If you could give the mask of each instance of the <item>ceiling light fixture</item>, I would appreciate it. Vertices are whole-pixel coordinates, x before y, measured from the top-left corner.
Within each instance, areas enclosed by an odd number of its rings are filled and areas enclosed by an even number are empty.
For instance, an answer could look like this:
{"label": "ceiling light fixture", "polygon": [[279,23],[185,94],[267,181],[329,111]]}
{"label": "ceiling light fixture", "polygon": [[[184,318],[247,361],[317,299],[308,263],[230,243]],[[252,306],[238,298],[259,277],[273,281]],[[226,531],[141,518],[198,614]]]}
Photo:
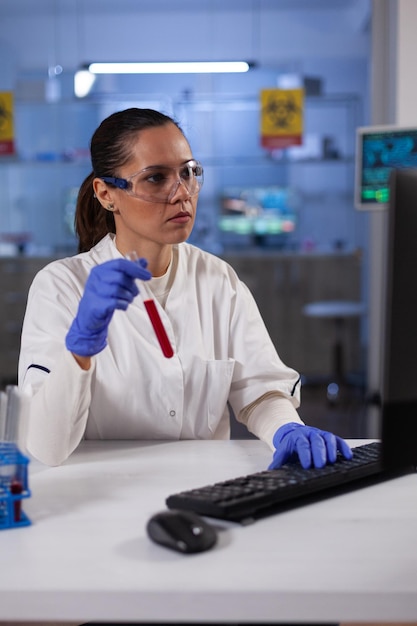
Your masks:
{"label": "ceiling light fixture", "polygon": [[86,69],[80,69],[75,73],[74,78],[74,92],[77,98],[81,98],[86,97],[90,92],[97,77]]}
{"label": "ceiling light fixture", "polygon": [[88,70],[93,74],[159,74],[164,73],[168,74],[173,73],[241,73],[246,72],[254,65],[250,63],[242,61],[215,61],[213,62],[136,62],[121,63],[117,62],[105,63],[98,62],[92,63],[88,66]]}

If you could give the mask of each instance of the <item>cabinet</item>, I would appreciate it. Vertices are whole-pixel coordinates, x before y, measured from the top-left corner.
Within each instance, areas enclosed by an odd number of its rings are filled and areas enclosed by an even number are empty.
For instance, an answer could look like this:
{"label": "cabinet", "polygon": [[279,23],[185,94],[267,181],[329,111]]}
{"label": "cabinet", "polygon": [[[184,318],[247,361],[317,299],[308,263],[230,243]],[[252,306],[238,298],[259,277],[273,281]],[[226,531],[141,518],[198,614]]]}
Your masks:
{"label": "cabinet", "polygon": [[[180,98],[149,94],[145,97],[104,96],[99,100],[82,101],[70,99],[50,103],[17,99],[15,105],[15,121],[17,157],[13,159],[0,158],[0,184],[3,190],[0,205],[0,240],[21,234],[30,238],[28,248],[36,254],[60,254],[74,251],[76,243],[72,231],[72,220],[77,189],[90,170],[88,145],[92,134],[102,119],[114,111],[133,106],[159,108],[174,116],[187,135],[194,153],[205,166],[205,182],[199,201],[199,208],[195,228],[190,241],[215,253],[234,248],[244,250],[258,244],[274,249],[301,250],[307,247],[326,252],[336,249],[352,250],[362,246],[365,240],[364,215],[353,210],[355,128],[360,122],[360,101],[356,95],[325,95],[305,98],[304,135],[305,145],[282,152],[267,153],[259,144],[259,103],[256,88],[253,95],[199,95]],[[262,237],[241,233],[226,233],[218,226],[223,194],[229,189],[263,188],[271,186],[293,190],[296,230],[285,237],[268,236]]]}
{"label": "cabinet", "polygon": [[97,111],[95,106],[69,102],[52,103],[17,101],[15,105],[16,158],[0,158],[0,182],[2,189],[2,197],[0,203],[0,243],[11,239],[18,241],[22,237],[29,252],[38,255],[71,251],[75,250],[75,240],[73,232],[73,218],[76,193],[81,182],[91,170],[88,148],[89,137],[97,125]]}
{"label": "cabinet", "polygon": [[[366,216],[355,211],[353,201],[354,183],[355,131],[361,120],[361,101],[356,95],[341,94],[306,97],[304,111],[304,145],[281,151],[266,152],[260,145],[259,132],[259,102],[257,97],[241,97],[195,98],[174,103],[176,115],[189,138],[195,152],[204,164],[206,176],[204,189],[199,201],[199,214],[193,238],[195,242],[203,247],[227,250],[232,248],[243,250],[255,246],[273,249],[295,250],[314,249],[323,253],[338,250],[353,250],[366,244]],[[254,207],[250,196],[268,189],[277,187],[288,191],[291,211],[295,214],[295,230],[274,235],[267,231],[252,232],[242,219],[236,228],[226,231],[219,227],[219,213],[222,209],[222,194],[249,195],[248,210]]]}

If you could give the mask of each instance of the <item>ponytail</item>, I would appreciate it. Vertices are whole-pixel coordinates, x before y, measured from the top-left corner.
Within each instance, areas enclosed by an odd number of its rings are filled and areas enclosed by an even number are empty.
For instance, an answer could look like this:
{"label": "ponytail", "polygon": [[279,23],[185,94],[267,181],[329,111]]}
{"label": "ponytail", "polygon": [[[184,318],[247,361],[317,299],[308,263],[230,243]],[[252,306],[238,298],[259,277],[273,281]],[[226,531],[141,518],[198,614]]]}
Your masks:
{"label": "ponytail", "polygon": [[115,233],[115,225],[113,213],[105,210],[95,196],[93,188],[94,171],[84,180],[80,188],[77,199],[74,224],[76,234],[78,238],[78,252],[85,252],[89,250],[105,236],[109,233]]}

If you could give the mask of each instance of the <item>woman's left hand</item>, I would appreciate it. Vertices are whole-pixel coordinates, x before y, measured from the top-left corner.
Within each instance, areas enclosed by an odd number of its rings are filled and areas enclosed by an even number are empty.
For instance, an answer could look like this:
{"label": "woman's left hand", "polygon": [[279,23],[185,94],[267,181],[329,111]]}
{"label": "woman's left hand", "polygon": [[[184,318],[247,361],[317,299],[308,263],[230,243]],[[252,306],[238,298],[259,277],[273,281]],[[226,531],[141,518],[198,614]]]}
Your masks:
{"label": "woman's left hand", "polygon": [[317,428],[293,422],[281,426],[276,432],[273,438],[273,443],[276,449],[273,456],[273,459],[268,469],[276,469],[288,462],[294,462],[299,460],[303,468],[307,469],[313,467],[319,468],[323,467],[328,463],[335,463],[339,451],[346,459],[351,459],[353,455],[351,449],[344,439],[326,431],[321,430]]}

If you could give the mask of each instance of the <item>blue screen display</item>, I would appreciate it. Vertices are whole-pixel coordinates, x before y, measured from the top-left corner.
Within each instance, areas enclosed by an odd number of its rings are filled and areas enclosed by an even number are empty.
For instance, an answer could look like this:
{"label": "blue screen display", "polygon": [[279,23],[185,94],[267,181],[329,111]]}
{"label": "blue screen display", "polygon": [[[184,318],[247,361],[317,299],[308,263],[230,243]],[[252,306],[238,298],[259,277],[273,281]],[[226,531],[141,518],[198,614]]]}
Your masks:
{"label": "blue screen display", "polygon": [[417,168],[417,128],[383,127],[358,128],[357,143],[357,164],[355,198],[357,208],[386,207],[389,200],[389,186],[390,174],[393,169],[408,168]]}

